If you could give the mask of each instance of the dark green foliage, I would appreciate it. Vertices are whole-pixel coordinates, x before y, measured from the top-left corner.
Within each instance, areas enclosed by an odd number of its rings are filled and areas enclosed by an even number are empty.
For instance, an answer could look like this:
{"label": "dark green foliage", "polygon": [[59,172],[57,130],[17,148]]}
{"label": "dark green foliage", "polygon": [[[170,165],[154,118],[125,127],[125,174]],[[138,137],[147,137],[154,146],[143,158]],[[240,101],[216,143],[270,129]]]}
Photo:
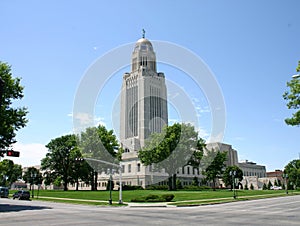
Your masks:
{"label": "dark green foliage", "polygon": [[168,202],[172,201],[175,196],[176,195],[170,194],[165,194],[161,196],[163,200],[164,199],[167,203]]}
{"label": "dark green foliage", "polygon": [[146,187],[146,190],[168,190],[169,188],[169,186],[167,185],[150,185]]}
{"label": "dark green foliage", "polygon": [[264,182],[263,186],[264,187],[261,189],[266,190],[268,189],[266,184]]}
{"label": "dark green foliage", "polygon": [[179,168],[189,164],[194,166],[199,165],[200,160],[203,154],[204,141],[200,138],[198,138],[198,134],[193,126],[189,124],[182,124],[176,123],[171,126],[164,127],[162,133],[153,133],[147,141],[143,149],[139,151],[139,157],[144,165],[148,165],[155,164],[155,169],[160,169],[164,168],[169,175],[169,190],[176,190],[176,173]]}
{"label": "dark green foliage", "polygon": [[149,194],[149,195],[142,197],[135,198],[131,199],[131,202],[168,202],[172,201],[172,200],[175,196],[172,194],[164,194],[160,196],[152,194]]}
{"label": "dark green foliage", "polygon": [[192,183],[193,186],[198,186],[199,184],[199,182],[198,177],[194,177]]}
{"label": "dark green foliage", "polygon": [[4,159],[4,160],[0,162],[0,186],[3,186],[8,187],[17,180],[22,178],[22,169],[21,165],[16,164],[15,165],[13,161],[8,159]]}
{"label": "dark green foliage", "polygon": [[295,188],[300,187],[300,159],[295,159],[297,160],[293,160],[286,165],[284,171],[284,173],[288,175],[288,181],[289,185],[291,183],[297,187]]}
{"label": "dark green foliage", "polygon": [[[288,109],[293,109],[298,110],[291,116],[293,117],[285,119],[286,124],[293,126],[299,126],[300,124],[300,82],[300,78],[291,78],[293,79],[289,82],[287,82],[287,88],[288,86],[290,90],[285,92],[283,95],[283,97],[287,102],[288,100],[287,105]],[[298,72],[300,72],[300,60],[298,63],[298,66],[296,70]]]}
{"label": "dark green foliage", "polygon": [[108,190],[113,190],[114,188],[114,181],[112,180],[108,180],[106,187],[106,190],[110,191]]}
{"label": "dark green foliage", "polygon": [[279,178],[277,184],[279,185],[277,186],[282,186],[281,180]]}
{"label": "dark green foliage", "polygon": [[[253,190],[254,190],[254,187],[252,183],[250,185],[250,189]],[[265,188],[264,190],[266,190]],[[265,184],[264,183],[264,185],[265,185]]]}
{"label": "dark green foliage", "polygon": [[3,82],[1,87],[0,113],[1,117],[0,124],[0,149],[5,149],[9,148],[12,144],[16,142],[15,137],[17,131],[25,126],[27,122],[26,116],[28,112],[25,107],[15,107],[14,100],[21,99],[23,98],[23,88],[20,84],[21,78],[12,78],[11,68],[8,64],[0,62],[0,77]]}
{"label": "dark green foliage", "polygon": [[176,188],[178,189],[182,189],[183,187],[181,182],[178,178],[176,181]]}
{"label": "dark green foliage", "polygon": [[273,185],[272,185],[271,181],[269,181],[267,187],[268,190],[270,190]]}
{"label": "dark green foliage", "polygon": [[43,178],[42,173],[40,173],[40,172],[37,168],[33,167],[29,167],[26,172],[25,172],[23,176],[23,181],[24,179],[25,183],[36,184],[34,185],[42,184]]}
{"label": "dark green foliage", "polygon": [[[227,158],[227,152],[223,152],[217,151],[217,152],[213,160],[207,168],[205,169],[204,174],[205,175],[207,180],[209,181],[213,181],[214,186],[213,186],[215,190],[216,179],[217,177],[221,177],[224,171],[225,163],[225,162]],[[213,152],[214,152],[214,150],[210,151]]]}
{"label": "dark green foliage", "polygon": [[[239,183],[241,180],[242,182],[243,176],[243,171],[237,166],[228,166],[225,170],[223,174],[223,180],[226,186],[227,188],[227,186],[231,186],[232,189],[233,183],[233,178],[232,173],[230,176],[230,172],[234,172],[235,171],[236,173],[235,178],[237,178]],[[236,187],[238,183],[235,185]]]}
{"label": "dark green foliage", "polygon": [[127,185],[123,185],[122,188],[122,190],[125,190],[123,191],[128,190],[143,190],[145,189],[141,186]]}
{"label": "dark green foliage", "polygon": [[46,155],[46,157],[41,160],[41,165],[43,170],[45,170],[48,175],[48,179],[52,182],[59,178],[62,180],[64,186],[64,190],[67,190],[68,184],[69,183],[74,181],[76,177],[76,171],[74,171],[76,162],[74,159],[80,155],[78,148],[75,135],[66,135],[52,140],[45,146],[48,148],[48,152]]}
{"label": "dark green foliage", "polygon": [[247,183],[246,183],[244,187],[244,190],[249,190]]}

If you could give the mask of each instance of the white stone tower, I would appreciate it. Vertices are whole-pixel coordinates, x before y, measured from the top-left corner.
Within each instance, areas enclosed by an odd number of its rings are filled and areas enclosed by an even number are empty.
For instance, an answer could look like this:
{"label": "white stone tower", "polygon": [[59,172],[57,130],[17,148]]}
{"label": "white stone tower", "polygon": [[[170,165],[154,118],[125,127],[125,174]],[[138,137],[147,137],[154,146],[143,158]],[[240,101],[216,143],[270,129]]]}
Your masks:
{"label": "white stone tower", "polygon": [[[121,94],[120,129],[120,140],[125,152],[123,156],[123,159],[130,156],[132,157],[137,156],[137,151],[144,146],[146,140],[152,132],[161,132],[163,126],[167,124],[168,120],[167,105],[167,93],[164,74],[156,71],[156,57],[151,42],[145,38],[145,33],[143,29],[143,37],[136,42],[132,55],[131,64],[131,72],[123,74],[123,80]],[[127,152],[130,155],[126,155]]]}

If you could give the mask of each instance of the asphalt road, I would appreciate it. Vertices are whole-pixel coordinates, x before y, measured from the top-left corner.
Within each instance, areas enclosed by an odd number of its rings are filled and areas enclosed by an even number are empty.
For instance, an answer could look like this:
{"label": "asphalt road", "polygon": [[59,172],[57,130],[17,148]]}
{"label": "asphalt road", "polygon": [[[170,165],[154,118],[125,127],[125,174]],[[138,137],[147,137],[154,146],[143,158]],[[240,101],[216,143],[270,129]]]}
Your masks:
{"label": "asphalt road", "polygon": [[0,199],[0,225],[34,226],[37,225],[100,225],[176,225],[252,225],[300,225],[300,195],[297,196],[293,196],[229,203],[225,204],[211,205],[192,207],[175,207],[171,208],[137,207],[105,207],[67,204],[36,201],[27,201],[7,199]]}

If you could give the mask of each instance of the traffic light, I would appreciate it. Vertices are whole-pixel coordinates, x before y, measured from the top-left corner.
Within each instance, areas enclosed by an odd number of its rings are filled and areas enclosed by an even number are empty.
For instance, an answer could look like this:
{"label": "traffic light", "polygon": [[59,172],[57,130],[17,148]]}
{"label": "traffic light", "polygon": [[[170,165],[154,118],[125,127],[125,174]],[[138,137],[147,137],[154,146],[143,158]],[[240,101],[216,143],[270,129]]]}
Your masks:
{"label": "traffic light", "polygon": [[6,153],[7,156],[14,157],[19,157],[20,156],[20,152],[11,150],[8,150]]}

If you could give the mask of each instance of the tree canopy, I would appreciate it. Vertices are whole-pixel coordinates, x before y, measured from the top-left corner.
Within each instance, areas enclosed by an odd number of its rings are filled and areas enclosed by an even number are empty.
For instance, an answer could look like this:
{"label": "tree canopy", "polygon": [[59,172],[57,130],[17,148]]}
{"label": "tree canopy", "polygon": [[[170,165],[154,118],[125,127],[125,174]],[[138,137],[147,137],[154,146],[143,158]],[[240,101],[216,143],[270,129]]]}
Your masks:
{"label": "tree canopy", "polygon": [[80,152],[77,145],[77,140],[75,135],[66,135],[54,139],[49,142],[46,146],[48,148],[48,152],[45,158],[42,159],[41,164],[43,170],[47,170],[47,178],[48,182],[52,182],[56,180],[62,180],[63,182],[64,190],[67,190],[68,183],[74,181],[75,175],[74,168],[74,164],[76,164],[75,159],[80,156]]}
{"label": "tree canopy", "polygon": [[288,179],[289,183],[291,183],[297,187],[300,187],[300,159],[295,159],[297,160],[293,160],[286,165],[284,169],[284,173],[288,175]]}
{"label": "tree canopy", "polygon": [[192,125],[188,124],[182,124],[176,123],[171,126],[164,126],[162,133],[153,133],[150,137],[146,142],[145,146],[139,152],[138,156],[142,163],[146,165],[154,164],[155,168],[160,169],[165,169],[166,173],[168,173],[169,177],[174,176],[173,181],[169,178],[169,189],[172,190],[176,189],[176,173],[179,168],[184,166],[190,163],[194,166],[198,165],[203,153],[204,140],[199,138],[197,133]]}
{"label": "tree canopy", "polygon": [[23,98],[23,88],[20,84],[20,78],[12,78],[11,67],[5,63],[0,62],[0,80],[2,80],[0,86],[1,86],[0,95],[0,113],[1,117],[0,124],[0,149],[5,149],[9,148],[12,144],[16,142],[15,137],[17,131],[25,126],[27,122],[26,116],[28,112],[25,107],[20,107],[12,106],[15,100]]}
{"label": "tree canopy", "polygon": [[[283,98],[287,101],[287,105],[288,109],[294,109],[297,111],[296,112],[292,114],[292,117],[285,119],[286,124],[293,126],[299,126],[300,124],[300,79],[299,77],[297,78],[293,78],[291,81],[287,82],[287,86],[290,90],[285,92],[283,95]],[[298,63],[298,66],[296,70],[298,72],[300,72],[300,60]]]}
{"label": "tree canopy", "polygon": [[[117,139],[112,130],[107,130],[102,124],[97,127],[92,127],[88,128],[80,134],[79,144],[80,150],[84,158],[88,158],[98,160],[105,161],[111,163],[117,163],[121,159],[122,149],[119,144]],[[102,164],[96,161],[88,160],[88,163],[97,171],[107,168],[111,168],[111,166],[106,164]]]}
{"label": "tree canopy", "polygon": [[23,179],[25,182],[26,183],[34,184],[37,185],[42,184],[43,178],[42,174],[37,168],[33,167],[29,167],[24,173],[23,175]]}
{"label": "tree canopy", "polygon": [[[207,180],[209,181],[213,181],[214,187],[215,188],[216,183],[216,179],[217,177],[221,177],[224,171],[225,166],[225,162],[227,158],[227,152],[222,152],[217,150],[217,152],[215,156],[213,153],[214,158],[211,162],[209,166],[203,172],[206,177]],[[214,152],[214,150],[209,151],[212,152]]]}
{"label": "tree canopy", "polygon": [[237,166],[227,166],[223,174],[223,181],[225,184],[225,186],[231,186],[231,189],[233,184],[233,179],[232,172],[236,172],[234,178],[237,178],[238,182],[242,181],[243,177],[243,171]]}
{"label": "tree canopy", "polygon": [[4,160],[0,162],[0,185],[3,186],[9,186],[17,180],[22,178],[22,169],[21,165],[16,164],[15,165],[13,161],[8,159],[4,159]]}

